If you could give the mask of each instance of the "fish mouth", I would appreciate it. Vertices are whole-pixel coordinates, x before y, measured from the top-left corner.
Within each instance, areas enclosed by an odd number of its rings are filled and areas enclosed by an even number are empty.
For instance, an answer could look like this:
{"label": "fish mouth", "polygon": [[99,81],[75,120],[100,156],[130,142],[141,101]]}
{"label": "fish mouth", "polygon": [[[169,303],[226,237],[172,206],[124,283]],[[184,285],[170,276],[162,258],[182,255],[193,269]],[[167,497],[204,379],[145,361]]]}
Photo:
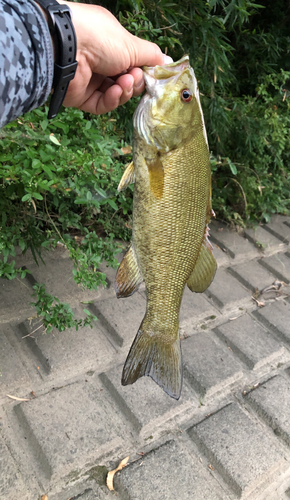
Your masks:
{"label": "fish mouth", "polygon": [[180,75],[180,73],[190,66],[189,57],[187,54],[178,61],[163,65],[159,65],[152,67],[144,66],[143,69],[146,87],[146,90],[151,97],[155,96],[156,90],[156,84],[161,80],[166,80]]}

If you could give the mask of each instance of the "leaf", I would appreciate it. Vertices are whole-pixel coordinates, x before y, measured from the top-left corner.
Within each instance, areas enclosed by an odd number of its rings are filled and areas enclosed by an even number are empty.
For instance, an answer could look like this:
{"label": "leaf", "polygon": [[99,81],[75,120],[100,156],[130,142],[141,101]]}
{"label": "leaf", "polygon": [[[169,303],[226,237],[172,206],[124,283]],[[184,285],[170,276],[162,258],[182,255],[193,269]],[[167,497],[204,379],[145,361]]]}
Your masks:
{"label": "leaf", "polygon": [[121,152],[122,151],[124,155],[129,154],[132,152],[132,147],[129,145],[126,146],[121,148]]}
{"label": "leaf", "polygon": [[16,397],[17,396],[12,396],[8,394],[7,393],[7,397],[8,397],[14,400],[19,401],[30,401],[30,397],[29,399]]}
{"label": "leaf", "polygon": [[94,189],[96,190],[96,192],[101,196],[104,198],[107,198],[107,194],[102,188],[98,187]]}
{"label": "leaf", "polygon": [[42,167],[42,164],[39,159],[35,158],[32,161],[32,168],[35,168]]}
{"label": "leaf", "polygon": [[43,164],[42,167],[43,169],[48,175],[51,179],[54,179],[54,176],[50,168],[49,167],[49,166]]}
{"label": "leaf", "polygon": [[41,127],[43,131],[45,131],[48,125],[48,119],[44,119],[44,120],[40,122]]}
{"label": "leaf", "polygon": [[51,141],[52,142],[56,145],[60,146],[61,145],[57,138],[52,134],[50,134],[49,138]]}
{"label": "leaf", "polygon": [[32,196],[37,199],[39,200],[43,200],[43,196],[39,193],[36,192],[32,193]]}
{"label": "leaf", "polygon": [[236,175],[237,173],[237,168],[235,164],[228,158],[228,163],[230,168],[233,175]]}
{"label": "leaf", "polygon": [[110,199],[107,200],[107,201],[111,207],[115,210],[118,210],[118,206],[116,204],[114,200]]}
{"label": "leaf", "polygon": [[108,488],[110,491],[114,491],[113,481],[115,473],[121,470],[126,466],[129,459],[129,455],[128,457],[124,458],[119,464],[117,468],[109,472],[107,475],[106,483]]}
{"label": "leaf", "polygon": [[31,194],[29,194],[31,193],[27,194],[22,197],[22,201],[24,202],[30,199],[31,199]]}

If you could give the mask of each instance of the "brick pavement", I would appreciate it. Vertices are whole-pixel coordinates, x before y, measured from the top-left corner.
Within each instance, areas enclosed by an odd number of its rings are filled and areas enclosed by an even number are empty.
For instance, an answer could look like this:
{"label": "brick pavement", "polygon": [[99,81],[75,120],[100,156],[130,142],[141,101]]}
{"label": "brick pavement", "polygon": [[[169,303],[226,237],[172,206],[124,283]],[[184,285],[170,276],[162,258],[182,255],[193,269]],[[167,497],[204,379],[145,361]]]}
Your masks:
{"label": "brick pavement", "polygon": [[[105,485],[107,471],[116,467],[123,458],[130,455],[128,466],[115,476],[114,484],[119,500],[289,500],[290,496],[290,288],[290,217],[275,216],[269,225],[260,226],[256,231],[247,230],[244,235],[231,231],[223,224],[214,220],[211,233],[219,268],[215,280],[206,292],[200,295],[185,291],[180,318],[184,374],[182,395],[179,401],[172,400],[149,378],[140,379],[132,386],[122,387],[120,382],[122,367],[132,341],[144,314],[146,302],[144,288],[130,298],[117,300],[113,288],[114,270],[108,269],[108,288],[93,292],[79,289],[71,277],[71,263],[61,248],[46,257],[46,266],[36,266],[30,256],[18,256],[19,265],[27,265],[33,274],[22,281],[0,282],[0,500],[40,500],[43,494],[50,500],[105,500],[116,497]],[[82,313],[82,302],[91,301],[87,306],[99,318],[93,328],[45,334],[30,302],[30,295],[34,281],[45,283],[49,292],[70,303],[78,316]],[[279,291],[268,291],[259,296],[257,292],[278,280],[285,282]],[[7,394],[22,399],[10,399]]]}

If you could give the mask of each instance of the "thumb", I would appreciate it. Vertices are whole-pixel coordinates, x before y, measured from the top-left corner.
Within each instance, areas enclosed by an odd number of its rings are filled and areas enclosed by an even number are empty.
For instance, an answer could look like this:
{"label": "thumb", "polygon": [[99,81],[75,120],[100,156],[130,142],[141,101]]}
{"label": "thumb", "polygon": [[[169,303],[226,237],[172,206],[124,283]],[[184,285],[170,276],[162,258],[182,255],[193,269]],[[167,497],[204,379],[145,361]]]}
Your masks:
{"label": "thumb", "polygon": [[132,58],[131,59],[131,65],[132,67],[153,66],[167,64],[173,60],[171,58],[162,53],[161,49],[159,48],[157,44],[144,40],[132,35],[133,43],[131,49]]}

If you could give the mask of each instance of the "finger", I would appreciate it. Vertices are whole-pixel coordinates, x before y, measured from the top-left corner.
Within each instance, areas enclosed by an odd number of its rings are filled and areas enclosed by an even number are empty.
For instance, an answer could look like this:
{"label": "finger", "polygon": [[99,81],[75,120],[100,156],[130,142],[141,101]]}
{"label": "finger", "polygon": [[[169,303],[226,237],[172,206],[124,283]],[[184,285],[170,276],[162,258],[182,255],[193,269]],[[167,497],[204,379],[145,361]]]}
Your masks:
{"label": "finger", "polygon": [[88,71],[87,73],[86,71],[82,73],[79,72],[79,78],[74,78],[70,83],[63,104],[70,107],[70,106],[80,108],[92,95],[97,89],[102,89],[104,91],[112,84],[110,81],[110,85],[106,84],[106,77],[101,75],[95,74],[90,76]]}
{"label": "finger", "polygon": [[98,90],[95,91],[86,102],[81,105],[80,109],[84,111],[89,112],[95,114],[103,114],[113,110],[126,102],[132,97],[133,93],[133,79],[131,75],[124,75],[118,78],[118,82],[107,89],[105,93],[103,93]]}
{"label": "finger", "polygon": [[145,87],[145,82],[143,72],[140,68],[131,68],[128,73],[133,76],[134,80],[133,89],[133,96],[137,96],[141,94],[143,91]]}
{"label": "finger", "polygon": [[116,81],[116,85],[117,83],[122,89],[122,94],[120,98],[119,104],[122,105],[126,102],[132,97],[133,93],[134,77],[130,74],[120,76]]}
{"label": "finger", "polygon": [[91,95],[80,107],[81,110],[97,115],[106,113],[113,110],[118,107],[123,90],[120,86],[115,84],[110,87],[105,93],[100,92],[99,90],[95,90]]}
{"label": "finger", "polygon": [[103,93],[105,93],[110,87],[116,83],[116,81],[114,79],[110,78],[106,78],[103,82],[101,86],[98,87],[98,90]]}

